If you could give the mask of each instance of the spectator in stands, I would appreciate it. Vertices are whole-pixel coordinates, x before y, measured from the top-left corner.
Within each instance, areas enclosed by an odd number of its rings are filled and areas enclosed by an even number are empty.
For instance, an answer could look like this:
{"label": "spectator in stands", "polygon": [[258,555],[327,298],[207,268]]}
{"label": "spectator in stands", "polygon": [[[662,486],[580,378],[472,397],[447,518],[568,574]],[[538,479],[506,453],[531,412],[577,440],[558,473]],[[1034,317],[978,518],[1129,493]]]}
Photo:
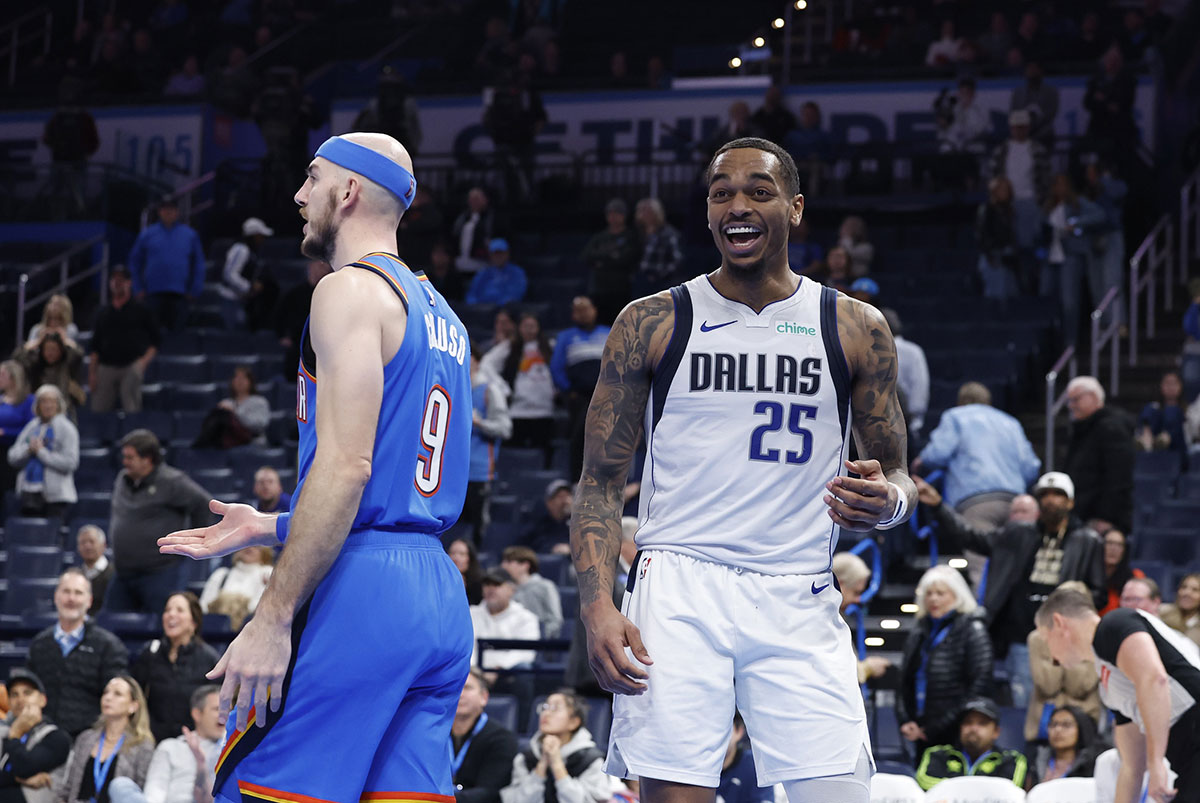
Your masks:
{"label": "spectator in stands", "polygon": [[1090,159],[1085,169],[1086,194],[1088,198],[1101,207],[1106,217],[1105,225],[1097,231],[1097,251],[1090,261],[1089,284],[1097,304],[1112,286],[1118,288],[1118,294],[1102,321],[1102,326],[1107,326],[1114,318],[1120,326],[1124,327],[1125,242],[1124,231],[1124,201],[1128,191],[1126,182],[1115,176],[1106,163],[1098,158]]}
{"label": "spectator in stands", "polygon": [[1067,580],[1083,581],[1099,605],[1105,600],[1105,586],[1101,544],[1094,531],[1072,518],[1076,492],[1069,476],[1059,472],[1048,472],[1039,479],[1034,489],[1041,510],[1037,524],[1009,523],[994,529],[972,525],[946,504],[935,488],[916,476],[920,502],[933,508],[938,524],[942,548],[950,551],[962,546],[990,556],[983,604],[996,658],[1004,660],[1012,688],[1012,703],[1018,707],[1028,706],[1032,681],[1027,642],[1038,604],[1051,591]]}
{"label": "spectator in stands", "polygon": [[187,224],[179,221],[178,203],[173,197],[166,197],[160,202],[158,210],[159,222],[151,225],[140,233],[129,254],[129,265],[133,278],[133,289],[139,299],[145,297],[161,323],[171,330],[180,330],[186,323],[189,302],[202,293],[206,267],[202,244],[196,231]]}
{"label": "spectator in stands", "polygon": [[774,791],[771,785],[760,787],[758,781],[753,755],[749,744],[745,743],[746,729],[741,713],[735,709],[731,734],[722,765],[718,787],[716,791],[717,798],[725,803],[774,803]]}
{"label": "spectator in stands", "polygon": [[[1044,634],[1036,628],[1027,638],[1033,682],[1023,735],[1029,745],[1045,745],[1050,736],[1049,725],[1052,714],[1066,706],[1082,711],[1091,719],[1093,731],[1103,713],[1099,690],[1099,678],[1093,667],[1085,663],[1065,667],[1054,661]],[[1086,585],[1071,581],[1078,590],[1088,593]]]}
{"label": "spectator in stands", "polygon": [[283,369],[287,378],[294,379],[300,360],[300,344],[303,330],[309,316],[312,294],[318,282],[332,271],[328,264],[319,260],[309,260],[306,269],[306,281],[294,286],[282,295],[275,313],[275,331],[286,350]]}
{"label": "spectator in stands", "polygon": [[964,40],[958,36],[955,23],[952,19],[947,18],[942,21],[940,31],[940,38],[929,45],[925,57],[925,65],[932,67],[944,67],[957,64],[964,60]]}
{"label": "spectator in stands", "polygon": [[801,175],[802,185],[808,194],[816,194],[819,190],[823,163],[828,159],[832,151],[832,141],[829,133],[822,128],[821,111],[818,105],[812,101],[807,101],[801,106],[799,126],[788,133],[783,144],[786,150],[793,156]]}
{"label": "spectator in stands", "polygon": [[1096,721],[1079,707],[1069,705],[1055,708],[1048,722],[1048,744],[1037,747],[1033,768],[1039,783],[1067,777],[1089,778],[1093,775],[1096,757],[1109,746],[1098,736]]}
{"label": "spectator in stands", "polygon": [[81,80],[73,76],[67,76],[59,86],[59,105],[44,127],[41,141],[51,151],[51,175],[45,192],[54,200],[56,218],[63,219],[69,213],[82,213],[86,207],[85,193],[87,162],[99,149],[100,142],[94,116],[80,104],[83,88]]}
{"label": "spectator in stands", "polygon": [[514,580],[516,589],[513,599],[534,613],[540,624],[543,638],[557,638],[563,623],[561,599],[555,582],[539,574],[540,563],[537,555],[532,549],[522,546],[510,546],[503,551],[500,565]]}
{"label": "spectator in stands", "polygon": [[18,470],[16,487],[22,515],[64,518],[69,508],[78,500],[73,475],[79,464],[79,432],[66,414],[66,403],[59,389],[53,385],[41,385],[35,394],[35,418],[28,422],[8,451],[7,458],[10,465]]}
{"label": "spectator in stands", "polygon": [[1097,611],[1102,615],[1120,606],[1120,597],[1126,583],[1133,578],[1140,578],[1145,576],[1141,569],[1131,568],[1127,538],[1121,530],[1112,528],[1102,536],[1104,544],[1104,566],[1106,578],[1107,603]]}
{"label": "spectator in stands", "polygon": [[841,292],[849,293],[851,283],[850,272],[850,259],[849,252],[840,245],[834,245],[827,253],[824,263],[813,270],[810,275],[816,280]]}
{"label": "spectator in stands", "polygon": [[468,539],[458,538],[449,542],[446,546],[447,553],[458,569],[463,577],[467,597],[469,605],[476,605],[481,603],[483,598],[482,588],[483,570],[479,562],[477,552],[473,544]]}
{"label": "spectator in stands", "polygon": [[869,241],[865,222],[860,216],[852,215],[844,219],[839,229],[838,240],[838,245],[845,249],[850,258],[850,275],[854,278],[861,278],[870,272],[874,254],[874,247]]}
{"label": "spectator in stands", "polygon": [[934,163],[934,175],[953,187],[974,187],[979,171],[979,159],[985,152],[986,139],[991,129],[988,111],[976,103],[976,83],[974,77],[966,76],[959,79],[956,94],[952,96],[944,89],[934,104],[939,152]]}
{"label": "spectator in stands", "polygon": [[156,355],[160,340],[160,332],[156,317],[146,305],[132,297],[131,273],[123,266],[118,264],[111,270],[109,282],[109,305],[98,311],[93,329],[92,351],[89,357],[88,378],[92,411],[100,413],[112,411],[119,398],[123,410],[127,413],[140,411],[142,407],[142,382],[147,367]]}
{"label": "spectator in stands", "polygon": [[184,58],[179,69],[170,76],[163,91],[164,96],[183,97],[196,97],[201,96],[205,93],[207,82],[200,70],[199,60],[195,54],[187,54]]}
{"label": "spectator in stands", "polygon": [[59,621],[36,635],[30,644],[28,666],[45,684],[48,701],[45,711],[48,717],[62,728],[73,738],[92,724],[100,711],[100,699],[108,680],[126,671],[128,660],[127,649],[115,635],[87,620],[87,614],[92,602],[91,584],[82,569],[71,567],[60,575],[53,599]]}
{"label": "spectator in stands", "polygon": [[255,378],[250,366],[238,365],[234,369],[230,382],[230,395],[207,414],[201,425],[200,433],[192,444],[193,448],[226,449],[253,443],[266,444],[265,431],[270,421],[270,410],[268,400],[258,393]]}
{"label": "spectator in stands", "polygon": [[1072,421],[1064,469],[1073,481],[1078,493],[1076,514],[1102,535],[1114,527],[1126,533],[1132,525],[1134,452],[1131,420],[1122,410],[1105,406],[1105,392],[1098,379],[1088,376],[1079,376],[1069,382],[1067,388],[1067,405]]}
{"label": "spectator in stands", "polygon": [[105,532],[95,524],[85,524],[79,528],[76,539],[77,552],[79,559],[78,564],[90,581],[92,593],[92,603],[88,611],[88,616],[93,616],[101,610],[108,585],[114,575],[114,567],[105,554],[107,544]]}
{"label": "spectator in stands", "polygon": [[1012,191],[1012,203],[1017,245],[1020,249],[1032,250],[1042,223],[1041,204],[1048,194],[1050,182],[1050,168],[1049,153],[1043,145],[1030,138],[1031,116],[1024,108],[1012,110],[1009,115],[1009,138],[992,152],[989,174],[993,178],[1004,176],[1010,183]]}
{"label": "spectator in stands", "polygon": [[80,332],[73,320],[73,305],[68,296],[60,294],[53,294],[47,302],[43,310],[43,314],[40,322],[33,325],[26,341],[26,347],[34,350],[45,332],[55,332],[59,334],[65,344],[74,346]]}
{"label": "spectator in stands", "polygon": [[424,269],[426,275],[437,290],[450,302],[456,303],[462,300],[464,293],[462,278],[455,267],[450,245],[443,241],[438,241],[431,246],[427,265]]}
{"label": "spectator in stands", "polygon": [[266,513],[279,513],[290,509],[291,495],[283,490],[280,476],[277,470],[269,466],[262,466],[255,472],[253,490],[256,510]]}
{"label": "spectator in stands", "polygon": [[274,231],[256,216],[245,220],[242,225],[242,238],[230,246],[226,254],[222,272],[223,292],[226,296],[242,302],[247,326],[252,331],[267,328],[272,322],[269,316],[273,313],[279,299],[279,289],[265,262],[260,258],[259,253],[266,238],[274,236]]}
{"label": "spectator in stands", "polygon": [[496,161],[503,171],[507,196],[509,202],[522,202],[532,196],[534,145],[536,136],[548,119],[539,93],[531,82],[531,72],[537,64],[530,53],[518,55],[518,69],[498,72],[490,76],[496,81],[484,90],[485,106],[483,125],[495,145]]}
{"label": "spectator in stands", "polygon": [[931,379],[926,357],[923,347],[903,337],[903,324],[898,314],[889,308],[882,311],[894,338],[897,354],[897,384],[902,396],[903,407],[908,420],[909,439],[914,441],[920,438],[929,404]]}
{"label": "spectator in stands", "polygon": [[190,701],[192,693],[207,682],[205,676],[216,664],[219,656],[200,636],[203,614],[199,600],[191,591],[174,592],[168,599],[162,613],[162,636],[151,640],[130,666],[130,673],[145,691],[152,733],[158,742],[179,735],[190,720]]}
{"label": "spectator in stands", "polygon": [[509,339],[499,343],[486,353],[481,365],[502,380],[508,393],[507,406],[512,422],[509,445],[516,448],[537,448],[543,450],[545,467],[551,464],[555,383],[550,368],[554,351],[535,314],[527,312],[520,315],[520,322]]}
{"label": "spectator in stands", "polygon": [[150,32],[144,28],[139,28],[133,33],[129,65],[136,88],[141,93],[154,93],[163,87],[165,66]]}
{"label": "spectator in stands", "polygon": [[[1047,269],[1042,272],[1040,294],[1044,296],[1058,296],[1062,310],[1064,340],[1069,346],[1074,344],[1078,335],[1085,284],[1092,270],[1097,235],[1106,225],[1107,217],[1100,206],[1077,193],[1069,176],[1061,173],[1054,176],[1045,206],[1046,220],[1050,230],[1050,240],[1047,259]],[[1102,293],[1099,287],[1091,287],[1091,305],[1098,305]]]}
{"label": "spectator in stands", "polygon": [[525,532],[520,541],[538,553],[570,554],[569,539],[569,523],[573,506],[573,494],[570,482],[565,479],[556,479],[549,483],[544,494],[544,509]]}
{"label": "spectator in stands", "polygon": [[458,255],[454,264],[460,273],[473,276],[477,272],[488,266],[488,243],[502,234],[496,212],[492,209],[487,192],[479,185],[470,189],[467,195],[467,209],[462,212],[455,221],[452,228],[454,240],[458,246]]}
{"label": "spectator in stands", "polygon": [[524,297],[527,286],[527,280],[524,270],[510,261],[510,253],[507,239],[495,238],[488,243],[489,264],[474,275],[465,297],[466,304],[490,304],[503,305],[521,301]]}
{"label": "spectator in stands", "polygon": [[1030,494],[1024,493],[1015,496],[1010,504],[1008,522],[1015,522],[1033,523],[1037,521],[1039,514],[1037,500]]}
{"label": "spectator in stands", "polygon": [[[419,185],[415,191],[412,204],[405,212],[400,222],[398,234],[399,240],[398,245],[399,251],[410,264],[421,266],[431,263],[434,248],[440,245],[448,258],[449,252],[442,239],[446,230],[441,209],[429,189]],[[448,260],[446,264],[452,269],[452,260]],[[396,138],[403,143],[407,140]]]}
{"label": "spectator in stands", "polygon": [[994,702],[986,698],[978,698],[970,701],[963,707],[957,737],[950,743],[939,744],[926,750],[920,760],[915,778],[922,789],[928,790],[947,778],[969,775],[1001,778],[1011,780],[1020,789],[1028,790],[1036,780],[1025,756],[1016,750],[996,748],[1000,733],[999,712]]}
{"label": "spectator in stands", "polygon": [[107,683],[100,701],[100,718],[91,727],[77,736],[67,770],[63,788],[59,793],[59,800],[68,803],[110,799],[110,784],[118,777],[128,778],[139,788],[144,785],[155,746],[155,740],[151,732],[145,698],[136,680],[126,675],[118,675]]}
{"label": "spectator in stands", "polygon": [[565,397],[568,415],[568,431],[571,437],[569,476],[578,477],[582,471],[583,435],[586,414],[599,374],[601,357],[611,327],[598,325],[596,307],[589,297],[581,295],[574,298],[572,304],[572,320],[575,326],[561,332],[556,342],[550,365],[552,376],[558,389]]}
{"label": "spectator in stands", "polygon": [[822,261],[824,256],[824,251],[820,244],[810,240],[810,228],[806,219],[802,218],[799,224],[790,229],[788,244],[788,255],[789,265],[794,272],[811,277]]}
{"label": "spectator in stands", "polygon": [[1165,624],[1182,633],[1200,646],[1200,573],[1192,572],[1182,578],[1177,589],[1175,602],[1162,605],[1159,612],[1160,617]]}
{"label": "spectator in stands", "polygon": [[[522,605],[512,600],[517,588],[514,579],[503,568],[494,568],[484,574],[482,580],[483,602],[470,606],[475,639],[505,639],[537,641],[541,638],[537,616]],[[518,700],[518,726],[523,732],[525,715],[532,701],[534,688],[532,675],[525,673],[501,674],[497,670],[524,669],[531,668],[537,654],[532,649],[487,649],[481,653],[477,641],[472,653],[472,665],[482,669],[486,680],[495,692],[514,694]]]}
{"label": "spectator in stands", "polygon": [[928,443],[914,462],[914,470],[944,469],[946,473],[944,496],[948,503],[971,524],[987,529],[999,528],[1008,520],[1011,501],[1036,479],[1041,465],[1018,420],[991,405],[991,392],[980,382],[967,382],[959,388],[957,406],[944,412],[937,426],[930,434]]}
{"label": "spectator in stands", "polygon": [[[585,702],[572,692],[565,690],[550,695],[538,708],[539,724],[538,730],[530,741],[529,749],[517,755],[513,762],[512,783],[500,792],[502,803],[542,803],[546,800],[572,801],[576,803],[606,803],[611,799],[610,781],[603,768],[604,752],[595,745],[592,735],[585,726],[587,711]],[[554,789],[547,789],[552,780]]]}
{"label": "spectator in stands", "polygon": [[1059,93],[1057,88],[1045,83],[1043,69],[1036,57],[1028,56],[1024,68],[1025,84],[1014,89],[1010,98],[1010,111],[1023,110],[1029,113],[1030,137],[1044,146],[1048,151],[1053,149],[1054,139],[1054,124],[1059,104]]}
{"label": "spectator in stands", "polygon": [[1131,8],[1125,12],[1122,29],[1117,33],[1116,39],[1124,57],[1133,62],[1140,61],[1151,44],[1150,33],[1147,29],[1144,16],[1139,10]]}
{"label": "spectator in stands", "polygon": [[786,106],[782,89],[776,84],[772,84],[764,94],[762,106],[756,110],[750,119],[751,123],[762,133],[763,137],[777,144],[783,145],[788,133],[796,127],[797,123],[796,118]]}
{"label": "spectator in stands", "polygon": [[704,141],[700,148],[706,159],[722,145],[736,139],[746,137],[760,137],[766,135],[752,119],[749,105],[745,101],[737,100],[730,105],[725,121]]}
{"label": "spectator in stands", "polygon": [[869,277],[864,276],[854,280],[851,284],[847,294],[860,301],[871,306],[877,306],[876,300],[880,291],[879,284]]}
{"label": "spectator in stands", "polygon": [[641,252],[637,270],[633,283],[633,296],[638,297],[656,292],[669,286],[678,279],[684,264],[684,257],[680,233],[666,221],[665,209],[659,198],[642,198],[635,207],[635,220],[642,238]]}
{"label": "spectator in stands", "polygon": [[627,223],[628,213],[626,202],[620,198],[612,198],[605,206],[606,229],[591,236],[580,257],[589,272],[588,291],[595,300],[601,319],[611,322],[631,297],[631,281],[638,264],[639,255],[637,239]]}
{"label": "spectator in stands", "polygon": [[161,445],[155,434],[145,429],[134,429],[120,443],[123,466],[114,483],[109,531],[114,545],[115,575],[106,594],[105,610],[114,612],[163,610],[170,594],[185,584],[186,558],[158,553],[157,539],[165,534],[192,527],[206,526],[212,518],[209,508],[211,495],[183,472],[163,462]]}
{"label": "spectator in stands", "polygon": [[483,348],[485,354],[500,345],[512,339],[518,332],[517,322],[512,310],[502,307],[497,310],[493,320],[493,330],[491,339],[484,343]]}
{"label": "spectator in stands", "polygon": [[[871,577],[871,570],[858,555],[848,552],[839,552],[833,556],[831,567],[842,593],[842,601],[839,611],[844,616],[847,608],[851,605],[858,605]],[[857,662],[859,682],[864,683],[870,678],[883,676],[891,665],[887,659],[876,655],[871,655]]]}
{"label": "spectator in stands", "polygon": [[244,548],[234,553],[231,567],[222,566],[215,570],[206,582],[199,600],[203,613],[228,615],[232,630],[240,631],[243,624],[254,612],[272,574],[275,551],[269,547],[255,546]]}
{"label": "spectator in stands", "polygon": [[483,536],[490,522],[489,500],[495,471],[495,463],[501,442],[512,435],[513,427],[507,400],[508,386],[495,372],[481,364],[476,347],[473,343],[470,356],[473,416],[467,490],[461,520],[472,525],[472,536],[477,546],[481,545]]}
{"label": "spectator in stands", "polygon": [[988,30],[977,38],[976,43],[985,61],[994,65],[1001,65],[1005,62],[1006,56],[1013,43],[1013,39],[1007,17],[1003,11],[994,11],[991,15]]}
{"label": "spectator in stands", "polygon": [[1156,581],[1148,577],[1135,577],[1127,581],[1121,593],[1119,607],[1138,609],[1157,617],[1162,600],[1161,591]]}
{"label": "spectator in stands", "polygon": [[219,686],[209,684],[197,688],[190,698],[190,715],[194,725],[194,730],[184,726],[182,735],[160,741],[153,753],[142,790],[128,777],[114,778],[109,790],[112,803],[201,803],[212,800],[212,782],[224,735],[224,728],[220,723]]}
{"label": "spectator in stands", "polygon": [[1179,374],[1173,370],[1164,374],[1160,382],[1161,400],[1149,403],[1144,406],[1139,417],[1136,438],[1142,449],[1146,451],[1166,450],[1178,454],[1182,465],[1187,466],[1187,448],[1183,428],[1185,411],[1181,402],[1182,390],[1182,382]]}
{"label": "spectator in stands", "polygon": [[1006,176],[1000,175],[992,178],[988,184],[988,201],[979,207],[976,218],[976,235],[979,246],[978,270],[983,284],[983,294],[985,298],[1003,300],[1016,296],[1018,291],[1029,284],[1029,277],[1023,276],[1021,256],[1017,236],[1017,226],[1012,184]]}
{"label": "spectator in stands", "polygon": [[0,767],[0,801],[7,803],[51,803],[54,799],[51,775],[68,760],[72,745],[71,737],[43,714],[48,702],[45,688],[37,675],[27,669],[13,667],[5,684],[11,710],[0,722],[0,754],[5,758]]}
{"label": "spectator in stands", "polygon": [[56,330],[44,330],[34,344],[20,349],[15,356],[25,369],[30,386],[36,388],[47,385],[55,386],[62,394],[64,401],[63,412],[74,415],[74,408],[86,402],[86,395],[78,379],[83,356],[82,351],[73,341],[67,342]]}
{"label": "spectator in stands", "polygon": [[217,107],[240,118],[250,117],[254,100],[258,90],[258,80],[247,64],[247,53],[243,47],[235,45],[227,53],[225,63],[212,73],[209,85],[209,95]]}
{"label": "spectator in stands", "polygon": [[511,782],[513,760],[519,751],[516,735],[494,719],[490,719],[485,712],[490,696],[487,684],[479,668],[472,667],[465,682],[457,707],[450,734],[456,803],[500,803],[500,791]]}
{"label": "spectator in stands", "polygon": [[23,366],[15,360],[6,360],[0,363],[0,449],[5,458],[0,463],[0,496],[14,488],[17,471],[8,464],[7,455],[22,430],[34,418],[33,399]]}
{"label": "spectator in stands", "polygon": [[958,571],[945,566],[937,566],[925,572],[916,588],[917,623],[905,642],[896,715],[901,724],[901,735],[914,745],[916,758],[920,758],[927,747],[953,742],[965,705],[970,699],[990,693],[993,652],[985,624],[970,589]]}

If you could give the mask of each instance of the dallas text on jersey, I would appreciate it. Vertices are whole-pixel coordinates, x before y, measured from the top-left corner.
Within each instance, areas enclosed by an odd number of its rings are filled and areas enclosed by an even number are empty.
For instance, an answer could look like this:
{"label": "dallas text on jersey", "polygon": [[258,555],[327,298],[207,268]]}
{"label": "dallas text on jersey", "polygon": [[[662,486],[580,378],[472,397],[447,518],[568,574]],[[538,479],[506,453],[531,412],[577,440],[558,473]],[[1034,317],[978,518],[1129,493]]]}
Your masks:
{"label": "dallas text on jersey", "polygon": [[691,357],[690,391],[771,392],[790,395],[815,395],[819,392],[822,373],[822,359],[815,357],[806,358],[800,361],[789,355],[773,355],[760,354],[754,355],[742,354],[692,352]]}

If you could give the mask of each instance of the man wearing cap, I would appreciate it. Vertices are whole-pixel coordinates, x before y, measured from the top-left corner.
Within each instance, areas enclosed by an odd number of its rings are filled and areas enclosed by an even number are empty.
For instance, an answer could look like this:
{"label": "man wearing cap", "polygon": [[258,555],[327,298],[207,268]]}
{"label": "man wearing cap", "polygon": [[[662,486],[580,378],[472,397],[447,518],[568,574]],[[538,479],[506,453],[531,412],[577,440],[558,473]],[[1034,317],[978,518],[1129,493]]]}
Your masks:
{"label": "man wearing cap", "polygon": [[278,285],[259,257],[259,252],[265,239],[274,235],[274,231],[256,216],[245,220],[242,225],[242,239],[234,243],[227,251],[222,276],[223,282],[222,291],[224,295],[243,302],[248,327],[252,330],[263,329],[272,323],[271,318],[279,293]]}
{"label": "man wearing cap", "polygon": [[589,272],[588,292],[595,301],[601,319],[611,322],[631,297],[631,280],[638,263],[638,248],[636,236],[628,225],[628,210],[626,202],[620,198],[612,198],[605,206],[606,229],[591,236],[580,257]]}
{"label": "man wearing cap", "polygon": [[487,649],[480,655],[478,639],[506,639],[537,640],[541,638],[539,621],[535,614],[513,599],[517,585],[511,575],[503,568],[493,568],[482,577],[483,601],[471,607],[470,612],[476,641],[472,653],[472,665],[480,667],[493,690],[499,693],[514,694],[518,699],[518,726],[523,732],[534,689],[532,675],[527,673],[499,674],[496,670],[524,669],[532,666],[536,656],[535,650],[517,649]]}
{"label": "man wearing cap", "polygon": [[569,521],[572,513],[573,501],[571,483],[564,479],[556,479],[549,483],[544,493],[544,509],[521,538],[521,543],[531,548],[536,553],[570,554],[569,543]]}
{"label": "man wearing cap", "polygon": [[27,669],[13,668],[6,683],[11,709],[0,725],[0,803],[51,803],[55,800],[49,774],[66,762],[72,746],[70,737],[43,714],[47,701],[45,689],[37,675]]}
{"label": "man wearing cap", "polygon": [[1103,559],[1103,543],[1095,532],[1072,516],[1075,492],[1070,477],[1060,472],[1049,472],[1040,478],[1034,488],[1040,511],[1037,523],[1008,522],[995,529],[975,525],[942,501],[942,496],[931,485],[917,478],[919,501],[934,508],[943,550],[950,551],[964,547],[989,556],[987,584],[984,599],[985,615],[997,657],[1004,659],[1012,687],[1014,707],[1026,707],[1033,684],[1027,642],[1038,606],[1062,581],[1079,580],[1089,588],[1097,606],[1105,604],[1107,596]]}
{"label": "man wearing cap", "polygon": [[156,317],[147,305],[132,296],[132,276],[124,265],[115,265],[110,272],[108,305],[98,310],[94,323],[88,366],[88,379],[91,406],[94,412],[111,412],[119,399],[124,412],[139,412],[142,406],[142,382],[147,367],[154,358],[160,343],[160,331]]}
{"label": "man wearing cap", "polygon": [[851,284],[849,295],[865,303],[875,306],[875,301],[879,293],[879,286],[876,281],[868,277],[860,277]]}
{"label": "man wearing cap", "polygon": [[507,240],[500,238],[493,238],[488,245],[488,265],[476,273],[465,296],[466,303],[503,305],[522,301],[527,288],[527,279],[523,269],[509,261],[509,246]]}
{"label": "man wearing cap", "polygon": [[133,279],[133,291],[138,298],[145,298],[158,317],[163,326],[173,331],[181,329],[186,323],[189,300],[198,297],[203,289],[206,267],[202,245],[197,232],[185,223],[179,222],[178,204],[172,197],[166,197],[160,203],[158,211],[159,222],[149,226],[139,234],[130,252],[128,263]]}
{"label": "man wearing cap", "polygon": [[1031,249],[1041,226],[1041,206],[1049,189],[1051,177],[1049,155],[1044,146],[1030,138],[1031,122],[1030,113],[1024,109],[1014,109],[1009,116],[1009,138],[995,149],[991,156],[990,177],[1006,177],[1012,185],[1017,244],[1021,249]]}
{"label": "man wearing cap", "polygon": [[917,770],[916,780],[923,790],[928,790],[947,778],[968,776],[1001,778],[1010,780],[1019,788],[1027,790],[1034,786],[1034,774],[1025,756],[1016,750],[995,748],[1000,734],[999,713],[994,702],[986,698],[975,698],[965,704],[958,745],[937,745],[929,747],[923,755]]}

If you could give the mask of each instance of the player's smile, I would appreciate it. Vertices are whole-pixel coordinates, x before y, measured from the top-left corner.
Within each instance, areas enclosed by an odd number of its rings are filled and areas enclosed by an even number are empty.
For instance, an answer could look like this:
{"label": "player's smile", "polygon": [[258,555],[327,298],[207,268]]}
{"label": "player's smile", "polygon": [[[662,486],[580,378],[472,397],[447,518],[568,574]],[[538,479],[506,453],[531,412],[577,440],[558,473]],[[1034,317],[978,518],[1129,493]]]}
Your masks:
{"label": "player's smile", "polygon": [[726,241],[728,252],[734,256],[745,256],[751,254],[760,243],[766,239],[766,232],[764,227],[758,224],[747,222],[726,223],[722,228],[722,233]]}

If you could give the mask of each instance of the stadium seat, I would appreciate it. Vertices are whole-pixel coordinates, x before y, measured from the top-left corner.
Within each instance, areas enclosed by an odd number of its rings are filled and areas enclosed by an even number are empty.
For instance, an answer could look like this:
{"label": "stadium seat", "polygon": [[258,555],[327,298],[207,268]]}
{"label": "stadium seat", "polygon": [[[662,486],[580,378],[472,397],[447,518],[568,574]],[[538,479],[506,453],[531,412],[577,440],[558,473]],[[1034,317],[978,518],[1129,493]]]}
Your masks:
{"label": "stadium seat", "polygon": [[63,550],[57,545],[42,546],[26,545],[11,545],[7,551],[7,560],[5,566],[5,575],[11,587],[15,579],[57,578],[63,567]]}
{"label": "stadium seat", "polygon": [[209,412],[198,410],[181,410],[175,412],[174,433],[172,440],[181,444],[185,443],[190,445],[200,433],[202,422]]}
{"label": "stadium seat", "polygon": [[94,413],[87,406],[77,408],[78,426],[81,448],[111,444],[117,437],[118,416],[114,413]]}
{"label": "stadium seat", "polygon": [[[240,366],[247,366],[255,376],[261,379],[258,369],[258,358],[256,354],[215,354],[209,358],[209,379],[223,388],[227,388],[233,374],[234,369]],[[245,333],[240,333],[245,337]]]}
{"label": "stadium seat", "polygon": [[48,577],[44,578],[15,578],[8,581],[4,599],[2,613],[23,615],[29,612],[44,612],[53,610],[53,597],[57,582],[57,577]]}
{"label": "stadium seat", "polygon": [[139,412],[124,414],[118,423],[118,431],[121,437],[136,429],[146,429],[155,434],[161,442],[165,443],[173,437],[174,429],[174,417],[171,412],[164,410],[143,410]]}
{"label": "stadium seat", "polygon": [[560,586],[568,584],[568,568],[570,564],[570,559],[568,555],[549,553],[538,554],[539,568],[539,574]]}
{"label": "stadium seat", "polygon": [[925,793],[925,803],[1023,803],[1026,799],[1024,791],[1006,779],[981,776],[952,777],[942,781]]}
{"label": "stadium seat", "polygon": [[1027,712],[1025,708],[1003,706],[999,708],[1000,718],[1000,731],[999,742],[1001,746],[1021,752],[1025,751],[1026,744],[1024,729]]}
{"label": "stadium seat", "polygon": [[1194,532],[1200,532],[1200,498],[1172,500],[1162,500],[1157,507],[1154,517],[1154,523],[1155,527],[1174,528],[1184,528],[1191,527]]}
{"label": "stadium seat", "polygon": [[559,586],[559,591],[564,619],[573,619],[579,615],[579,601],[578,588],[572,585],[570,586]]}
{"label": "stadium seat", "polygon": [[1168,529],[1153,527],[1148,527],[1136,534],[1133,556],[1138,561],[1152,561],[1159,560],[1173,562],[1177,565],[1185,565],[1197,559],[1199,545],[1194,526],[1190,527]]}
{"label": "stadium seat", "polygon": [[500,449],[496,462],[497,474],[512,474],[538,471],[543,469],[545,459],[544,452],[539,449],[513,448],[504,447]]}
{"label": "stadium seat", "polygon": [[127,612],[114,612],[101,610],[94,619],[98,625],[107,629],[122,638],[130,637],[143,639],[153,637],[161,631],[161,614],[157,613]]}
{"label": "stadium seat", "polygon": [[[1181,499],[1200,499],[1200,465],[1193,465],[1190,472],[1181,476],[1178,482],[1177,493],[1177,497]],[[1200,463],[1200,458],[1194,458],[1193,463]]]}
{"label": "stadium seat", "polygon": [[207,613],[203,615],[202,629],[202,633],[205,637],[216,636],[227,636],[233,633],[230,618],[224,614]]}
{"label": "stadium seat", "polygon": [[926,800],[925,793],[910,775],[879,771],[871,778],[871,795],[870,799],[872,803],[921,803]]}
{"label": "stadium seat", "polygon": [[170,398],[172,407],[176,410],[187,410],[208,411],[215,407],[222,397],[226,385],[213,382],[203,382],[199,383],[177,384],[171,388]]}
{"label": "stadium seat", "polygon": [[211,469],[226,468],[230,465],[228,452],[225,450],[181,448],[171,449],[170,460],[172,465],[186,472],[190,472],[203,469]]}
{"label": "stadium seat", "polygon": [[10,517],[5,521],[4,534],[5,547],[10,549],[15,545],[26,545],[47,546],[59,544],[59,522],[55,519],[19,517]]}
{"label": "stadium seat", "polygon": [[165,332],[163,336],[160,351],[165,355],[169,354],[180,355],[194,355],[202,352],[200,338],[197,332],[193,330],[182,330],[178,331]]}
{"label": "stadium seat", "polygon": [[1138,452],[1135,457],[1135,476],[1142,474],[1151,474],[1177,476],[1180,472],[1180,457],[1177,453],[1168,451],[1154,451],[1152,452]]}
{"label": "stadium seat", "polygon": [[1026,795],[1026,803],[1094,803],[1097,797],[1096,781],[1092,778],[1076,778],[1060,778],[1037,784]]}
{"label": "stadium seat", "polygon": [[111,515],[111,494],[111,490],[91,492],[82,492],[78,494],[78,500],[74,509],[74,516],[85,519],[108,520]]}
{"label": "stadium seat", "polygon": [[518,702],[516,696],[503,694],[490,695],[485,711],[488,718],[510,731],[516,732],[517,724]]}
{"label": "stadium seat", "polygon": [[884,757],[901,762],[909,761],[905,746],[901,739],[895,709],[890,706],[883,706],[875,705],[869,722],[871,739],[874,754],[877,758]]}
{"label": "stadium seat", "polygon": [[206,376],[205,365],[206,358],[201,355],[166,355],[151,362],[148,372],[148,377],[153,381],[169,383],[194,382],[199,378]]}

